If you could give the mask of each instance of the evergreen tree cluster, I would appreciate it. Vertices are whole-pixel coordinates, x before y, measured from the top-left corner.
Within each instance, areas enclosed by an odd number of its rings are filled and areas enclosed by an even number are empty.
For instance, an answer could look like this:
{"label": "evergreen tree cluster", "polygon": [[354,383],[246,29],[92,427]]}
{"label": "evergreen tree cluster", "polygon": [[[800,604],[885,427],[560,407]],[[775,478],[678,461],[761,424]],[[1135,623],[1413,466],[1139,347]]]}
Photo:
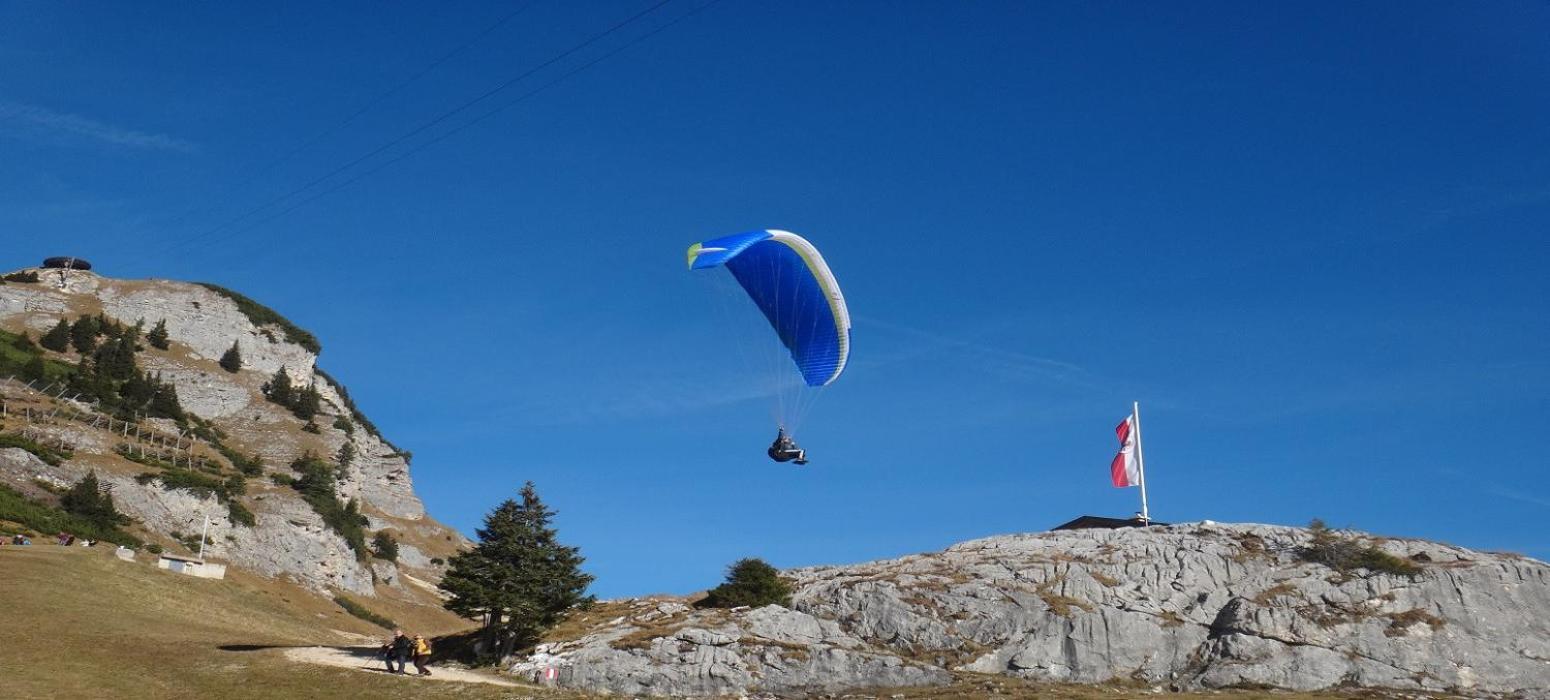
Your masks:
{"label": "evergreen tree cluster", "polygon": [[568,611],[591,604],[593,598],[585,593],[593,578],[579,569],[584,561],[578,548],[562,545],[550,523],[555,515],[540,499],[530,481],[520,491],[521,502],[508,499],[485,517],[484,527],[476,532],[480,542],[472,549],[453,556],[440,587],[451,596],[443,606],[464,617],[484,620],[485,648],[496,650],[496,659],[509,657],[518,647],[536,643],[542,633],[559,622]]}
{"label": "evergreen tree cluster", "polygon": [[63,510],[88,522],[101,531],[110,531],[129,523],[129,518],[116,509],[111,493],[111,486],[101,484],[94,469],[61,496],[60,505]]}
{"label": "evergreen tree cluster", "polygon": [[[121,324],[101,315],[79,317],[73,323],[62,318],[38,343],[48,350],[63,353],[72,349],[82,357],[67,381],[71,389],[86,398],[97,400],[107,409],[127,417],[137,413],[183,421],[184,415],[175,387],[161,379],[160,375],[140,371],[136,360],[142,326]],[[47,372],[43,359],[39,356],[30,371]]]}
{"label": "evergreen tree cluster", "polygon": [[9,273],[0,278],[0,283],[10,282],[29,283],[35,283],[39,282],[39,274],[35,271]]}
{"label": "evergreen tree cluster", "polygon": [[313,454],[309,453],[291,463],[291,468],[299,474],[288,483],[322,518],[327,526],[341,536],[356,553],[358,558],[364,559],[368,554],[364,527],[368,521],[360,512],[359,503],[353,498],[344,503],[340,502],[336,490],[337,470],[330,464]]}
{"label": "evergreen tree cluster", "polygon": [[710,591],[705,598],[696,603],[697,607],[708,608],[759,607],[771,604],[790,607],[792,591],[791,584],[781,577],[777,569],[758,558],[745,558],[736,562],[729,567],[726,579],[723,583]]}
{"label": "evergreen tree cluster", "polygon": [[262,389],[265,396],[269,401],[289,409],[296,417],[304,421],[311,421],[321,410],[321,395],[315,386],[309,385],[301,389],[294,385],[285,368],[281,367],[271,379],[263,385]]}

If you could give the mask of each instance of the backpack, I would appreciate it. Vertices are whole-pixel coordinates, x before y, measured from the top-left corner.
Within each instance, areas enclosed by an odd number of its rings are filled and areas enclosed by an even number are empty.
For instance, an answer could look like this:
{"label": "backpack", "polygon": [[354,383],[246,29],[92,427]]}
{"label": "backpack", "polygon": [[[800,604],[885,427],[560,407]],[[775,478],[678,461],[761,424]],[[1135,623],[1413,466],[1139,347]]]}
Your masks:
{"label": "backpack", "polygon": [[415,654],[420,655],[429,655],[433,652],[429,640],[419,639],[416,642]]}

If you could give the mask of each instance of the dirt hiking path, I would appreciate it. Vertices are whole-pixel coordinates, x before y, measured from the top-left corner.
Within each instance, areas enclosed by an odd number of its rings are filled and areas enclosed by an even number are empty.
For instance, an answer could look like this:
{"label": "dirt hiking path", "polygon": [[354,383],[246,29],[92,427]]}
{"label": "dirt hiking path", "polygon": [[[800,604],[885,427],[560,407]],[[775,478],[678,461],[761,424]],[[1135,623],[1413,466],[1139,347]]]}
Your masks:
{"label": "dirt hiking path", "polygon": [[[358,671],[387,674],[385,662],[379,658],[376,646],[346,647],[315,646],[293,648],[285,650],[285,656],[292,661],[345,668],[352,668]],[[432,676],[416,676],[411,662],[409,673],[415,680],[479,683],[509,687],[532,687],[503,679],[488,674],[454,668],[431,666]]]}

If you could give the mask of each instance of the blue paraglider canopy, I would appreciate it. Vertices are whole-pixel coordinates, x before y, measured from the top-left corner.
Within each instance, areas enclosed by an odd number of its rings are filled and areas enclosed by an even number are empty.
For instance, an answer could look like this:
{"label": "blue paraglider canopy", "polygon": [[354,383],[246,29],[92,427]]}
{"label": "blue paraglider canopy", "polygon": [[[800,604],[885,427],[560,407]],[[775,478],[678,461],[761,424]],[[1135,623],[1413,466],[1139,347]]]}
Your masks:
{"label": "blue paraglider canopy", "polygon": [[764,315],[791,356],[807,385],[817,387],[832,383],[844,370],[850,350],[850,320],[844,299],[836,280],[816,248],[797,234],[777,230],[758,230],[715,239],[692,245],[688,251],[688,264],[691,269],[703,269],[725,266]]}

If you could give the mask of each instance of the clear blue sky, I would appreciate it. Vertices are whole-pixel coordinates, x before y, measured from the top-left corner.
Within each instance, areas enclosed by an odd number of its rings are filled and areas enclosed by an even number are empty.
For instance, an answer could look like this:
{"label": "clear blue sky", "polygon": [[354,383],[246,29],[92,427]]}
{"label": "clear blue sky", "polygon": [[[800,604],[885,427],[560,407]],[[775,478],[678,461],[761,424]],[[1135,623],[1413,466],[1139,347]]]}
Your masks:
{"label": "clear blue sky", "polygon": [[[34,2],[0,4],[0,267],[16,268],[59,253],[87,256],[107,275],[215,281],[266,302],[324,339],[323,366],[341,378],[390,437],[415,453],[414,479],[434,516],[470,533],[487,510],[530,478],[557,509],[563,539],[581,546],[601,596],[703,589],[742,555],[793,566],[896,556],[995,533],[1041,530],[1080,514],[1130,515],[1137,493],[1107,485],[1115,422],[1142,401],[1154,518],[1302,524],[1317,516],[1334,524],[1550,557],[1550,491],[1543,485],[1550,388],[1550,6],[1531,2],[1140,5],[1136,3],[718,3],[578,75],[331,194],[275,217],[301,196],[223,229],[223,224],[352,160],[652,4],[542,0],[342,127],[329,130],[492,25],[512,6],[470,3],[67,4]],[[823,249],[855,314],[853,361],[800,434],[814,461],[805,470],[764,458],[772,431],[765,401],[714,357],[727,348],[705,280],[683,270],[687,243],[764,226],[799,231]],[[690,0],[679,0],[361,165],[367,169],[687,12]]]}

